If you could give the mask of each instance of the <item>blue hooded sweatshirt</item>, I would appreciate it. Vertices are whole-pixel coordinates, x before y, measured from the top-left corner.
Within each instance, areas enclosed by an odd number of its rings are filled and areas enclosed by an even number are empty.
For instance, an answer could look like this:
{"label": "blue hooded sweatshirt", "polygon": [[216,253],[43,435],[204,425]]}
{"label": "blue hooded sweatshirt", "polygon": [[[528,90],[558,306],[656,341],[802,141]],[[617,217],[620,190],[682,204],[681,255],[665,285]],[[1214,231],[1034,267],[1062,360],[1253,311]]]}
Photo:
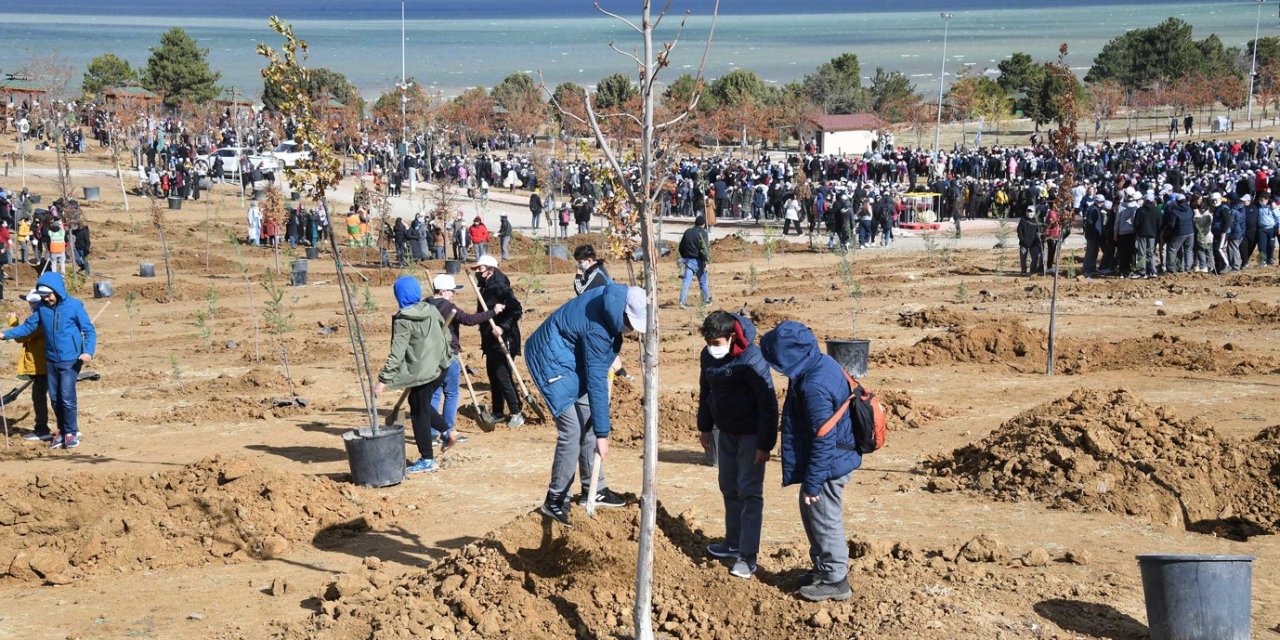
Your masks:
{"label": "blue hooded sweatshirt", "polygon": [[761,349],[764,359],[773,367],[788,377],[790,381],[784,400],[781,423],[781,455],[784,486],[801,483],[805,495],[818,496],[824,483],[844,476],[861,466],[861,456],[857,451],[849,410],[845,411],[832,430],[825,437],[817,437],[817,433],[852,393],[842,368],[835,360],[821,352],[816,339],[808,327],[796,321],[784,321],[761,338]]}
{"label": "blue hooded sweatshirt", "polygon": [[33,313],[20,325],[3,333],[4,339],[15,339],[27,337],[38,330],[43,330],[46,342],[46,357],[49,362],[67,362],[77,360],[81,354],[94,355],[96,346],[96,331],[81,302],[67,294],[62,275],[48,271],[37,279],[37,288],[44,286],[54,291],[57,301],[51,306],[42,302]]}
{"label": "blue hooded sweatshirt", "polygon": [[596,437],[608,437],[611,431],[608,386],[609,369],[621,348],[624,316],[628,286],[611,284],[585,291],[553,312],[530,337],[525,346],[525,356],[531,377],[555,416],[559,416],[583,396],[587,396]]}
{"label": "blue hooded sweatshirt", "polygon": [[415,277],[409,276],[402,276],[397,279],[393,285],[393,293],[401,310],[421,302],[422,298],[422,292],[420,283]]}
{"label": "blue hooded sweatshirt", "polygon": [[732,313],[737,322],[737,330],[730,340],[731,352],[722,359],[714,359],[704,347],[700,355],[701,373],[699,387],[699,406],[697,416],[697,426],[700,432],[709,432],[715,427],[726,433],[757,436],[757,449],[770,452],[777,441],[778,409],[770,370],[755,343],[756,329],[749,319]]}

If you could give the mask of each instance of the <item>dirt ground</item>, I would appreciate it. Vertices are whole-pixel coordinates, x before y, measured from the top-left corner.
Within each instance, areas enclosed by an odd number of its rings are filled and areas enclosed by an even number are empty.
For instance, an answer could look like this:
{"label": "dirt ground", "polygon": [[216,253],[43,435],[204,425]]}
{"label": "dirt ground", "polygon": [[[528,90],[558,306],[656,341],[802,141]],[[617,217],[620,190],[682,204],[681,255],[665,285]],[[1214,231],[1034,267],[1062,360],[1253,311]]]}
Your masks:
{"label": "dirt ground", "polygon": [[[820,338],[872,339],[872,367],[864,383],[884,398],[892,416],[887,448],[869,456],[846,492],[845,513],[853,553],[853,600],[829,606],[800,603],[792,584],[807,557],[793,488],[781,488],[777,462],[767,469],[762,570],[755,581],[736,580],[699,550],[723,532],[715,470],[703,465],[695,431],[699,310],[677,307],[678,269],[670,257],[660,264],[662,327],[660,494],[655,619],[664,637],[1093,638],[1144,639],[1147,625],[1136,553],[1252,554],[1254,637],[1280,638],[1280,546],[1277,542],[1280,270],[1250,271],[1224,279],[1193,273],[1154,281],[1091,281],[1063,276],[1059,292],[1055,376],[1046,376],[1050,279],[1016,277],[1016,249],[998,250],[990,227],[961,245],[906,237],[892,248],[858,252],[845,278],[839,258],[798,242],[767,253],[758,230],[717,243],[711,277],[716,306],[750,314],[762,332],[785,318],[805,320]],[[555,431],[545,424],[484,434],[460,416],[470,440],[441,457],[442,471],[378,491],[351,485],[340,433],[361,425],[362,405],[329,252],[309,264],[310,285],[282,290],[288,330],[262,316],[269,295],[259,281],[277,263],[272,252],[227,242],[243,220],[234,188],[220,187],[211,199],[166,212],[175,294],[169,303],[161,250],[139,197],[125,213],[112,177],[75,179],[103,187],[103,202],[84,204],[93,233],[93,277],[76,292],[99,318],[98,381],[80,383],[82,447],[53,453],[14,436],[0,457],[0,638],[616,638],[628,634],[637,512],[633,505],[587,520],[579,508],[572,531],[550,525],[533,511],[544,495]],[[531,254],[533,243],[517,243],[509,275],[525,297],[525,335],[572,293],[567,269]],[[375,368],[385,355],[396,275],[356,252],[357,300]],[[640,390],[624,381],[614,399],[619,443],[607,463],[610,487],[635,494],[640,486]],[[463,332],[464,349],[484,403],[488,392],[474,332]],[[15,435],[32,426],[26,398],[5,409]],[[13,291],[27,291],[34,273],[19,267],[3,306],[21,312]],[[282,346],[303,408],[274,403],[291,395],[280,356]],[[13,343],[3,345],[3,388],[15,387]],[[93,301],[91,282],[111,280],[116,296]],[[56,187],[42,176],[30,182],[49,201]],[[136,276],[142,261],[157,264],[157,279]],[[291,252],[284,250],[277,284],[286,283]],[[423,278],[443,265],[427,263],[411,272]],[[634,342],[623,356],[639,372]]]}

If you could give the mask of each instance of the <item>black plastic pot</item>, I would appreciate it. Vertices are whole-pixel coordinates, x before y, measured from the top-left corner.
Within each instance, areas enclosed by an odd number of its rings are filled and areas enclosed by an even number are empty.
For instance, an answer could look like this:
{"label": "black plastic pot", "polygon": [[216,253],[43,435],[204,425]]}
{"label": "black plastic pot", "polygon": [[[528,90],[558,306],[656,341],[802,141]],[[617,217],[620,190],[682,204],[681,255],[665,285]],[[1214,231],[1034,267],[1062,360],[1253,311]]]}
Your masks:
{"label": "black plastic pot", "polygon": [[834,358],[853,378],[861,378],[866,376],[868,369],[868,364],[870,340],[827,340],[827,354]]}
{"label": "black plastic pot", "polygon": [[147,278],[151,278],[155,277],[155,267],[153,263],[144,262],[140,264],[138,273],[140,277]]}
{"label": "black plastic pot", "polygon": [[94,297],[97,298],[102,298],[111,297],[113,294],[113,289],[111,281],[99,281],[94,283],[93,287]]}
{"label": "black plastic pot", "polygon": [[307,284],[308,262],[306,259],[297,259],[292,262],[291,267],[291,286],[304,286]]}
{"label": "black plastic pot", "polygon": [[1138,555],[1151,640],[1247,640],[1251,637],[1251,600],[1252,556],[1224,555]]}
{"label": "black plastic pot", "polygon": [[568,247],[565,245],[556,243],[547,245],[547,252],[549,257],[568,260],[570,256]]}
{"label": "black plastic pot", "polygon": [[87,201],[96,201],[100,200],[100,187],[83,187],[86,202]]}
{"label": "black plastic pot", "polygon": [[181,197],[173,196],[168,197],[168,208],[171,210],[180,210],[182,207],[182,203],[183,201]]}
{"label": "black plastic pot", "polygon": [[319,259],[319,251],[317,247],[307,247],[306,252],[306,258],[310,260],[314,260]]}
{"label": "black plastic pot", "polygon": [[446,260],[444,264],[445,270],[446,273],[452,275],[458,274],[461,270],[462,264],[460,260]]}
{"label": "black plastic pot", "polygon": [[349,462],[353,484],[369,487],[385,487],[399,484],[404,480],[406,467],[405,448],[405,435],[403,426],[397,425],[381,428],[376,435],[369,428],[347,431],[342,435]]}

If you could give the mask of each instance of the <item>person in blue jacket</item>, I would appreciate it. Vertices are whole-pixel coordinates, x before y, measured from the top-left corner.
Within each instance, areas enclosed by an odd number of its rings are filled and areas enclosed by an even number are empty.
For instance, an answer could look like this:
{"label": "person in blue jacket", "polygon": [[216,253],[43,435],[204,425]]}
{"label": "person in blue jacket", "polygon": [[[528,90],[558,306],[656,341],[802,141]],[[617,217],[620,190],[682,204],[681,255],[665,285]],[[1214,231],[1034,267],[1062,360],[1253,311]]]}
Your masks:
{"label": "person in blue jacket", "polygon": [[[719,465],[718,480],[725,507],[725,541],[707,546],[708,555],[732,561],[731,575],[749,579],[757,570],[756,558],[761,539],[765,466],[777,439],[778,409],[769,367],[755,343],[756,327],[745,317],[718,310],[708,315],[700,329],[707,346],[701,352],[697,424],[703,448],[717,447]],[[717,442],[712,442],[713,427],[718,429]]]}
{"label": "person in blue jacket", "polygon": [[[788,377],[789,383],[782,408],[781,429],[782,482],[784,486],[800,484],[799,508],[803,526],[809,542],[813,569],[799,593],[802,598],[813,601],[848,599],[852,595],[848,580],[848,543],[845,537],[842,504],[843,492],[853,472],[862,464],[853,433],[849,409],[840,410],[852,391],[841,367],[835,360],[821,352],[816,339],[808,327],[796,321],[785,321],[761,337],[761,351],[768,364]],[[824,424],[839,412],[841,414],[829,432],[820,434]]]}
{"label": "person in blue jacket", "polygon": [[77,410],[76,384],[81,367],[92,359],[96,346],[96,331],[81,302],[67,294],[62,275],[48,271],[37,279],[36,293],[41,297],[41,305],[20,325],[0,334],[0,339],[8,340],[24,338],[38,330],[44,333],[46,348],[48,394],[55,413],[58,432],[50,442],[50,448],[76,448],[80,443]]}
{"label": "person in blue jacket", "polygon": [[[611,284],[585,291],[553,312],[526,342],[525,356],[531,376],[555,418],[557,437],[550,481],[546,498],[540,510],[545,515],[569,526],[569,494],[577,470],[582,487],[582,502],[587,497],[594,454],[598,453],[602,460],[608,456],[611,425],[609,409],[610,376],[616,367],[624,333],[646,331],[647,298],[642,288]],[[602,468],[598,477],[596,504],[603,507],[624,507],[625,500],[607,488]]]}

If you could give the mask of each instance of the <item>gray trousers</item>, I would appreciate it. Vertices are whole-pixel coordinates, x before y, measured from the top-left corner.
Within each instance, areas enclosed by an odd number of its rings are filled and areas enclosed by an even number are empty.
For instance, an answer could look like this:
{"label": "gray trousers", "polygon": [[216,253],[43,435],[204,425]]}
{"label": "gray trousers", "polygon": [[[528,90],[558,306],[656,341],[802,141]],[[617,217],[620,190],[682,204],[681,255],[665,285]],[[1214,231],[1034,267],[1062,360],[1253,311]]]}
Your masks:
{"label": "gray trousers", "polygon": [[1136,259],[1134,273],[1141,275],[1156,275],[1155,256],[1156,237],[1136,237],[1135,242]]}
{"label": "gray trousers", "polygon": [[[596,438],[588,400],[584,396],[555,418],[557,433],[550,483],[548,489],[551,498],[559,502],[567,502],[575,474],[581,479],[582,493],[587,494],[592,464],[595,453]],[[597,488],[597,492],[606,488],[604,470],[602,463]]]}
{"label": "gray trousers", "polygon": [[1165,269],[1166,273],[1186,272],[1191,270],[1192,264],[1193,235],[1174,235],[1165,246]]}
{"label": "gray trousers", "polygon": [[817,581],[825,583],[839,582],[847,578],[849,556],[843,518],[842,501],[844,488],[851,478],[851,472],[844,476],[824,483],[821,488],[819,501],[811,505],[805,505],[803,488],[799,493],[799,507],[801,519],[810,547],[809,553],[813,566],[814,576]]}
{"label": "gray trousers", "polygon": [[1228,237],[1226,244],[1226,256],[1228,268],[1232,271],[1238,271],[1242,268],[1241,255],[1241,250],[1242,238],[1234,238]]}
{"label": "gray trousers", "polygon": [[754,458],[757,448],[757,438],[755,434],[747,435],[730,434],[720,429],[717,443],[719,460],[718,478],[725,509],[725,538],[728,545],[739,550],[740,558],[754,562],[760,545],[763,505],[763,487],[766,465],[755,463]]}

